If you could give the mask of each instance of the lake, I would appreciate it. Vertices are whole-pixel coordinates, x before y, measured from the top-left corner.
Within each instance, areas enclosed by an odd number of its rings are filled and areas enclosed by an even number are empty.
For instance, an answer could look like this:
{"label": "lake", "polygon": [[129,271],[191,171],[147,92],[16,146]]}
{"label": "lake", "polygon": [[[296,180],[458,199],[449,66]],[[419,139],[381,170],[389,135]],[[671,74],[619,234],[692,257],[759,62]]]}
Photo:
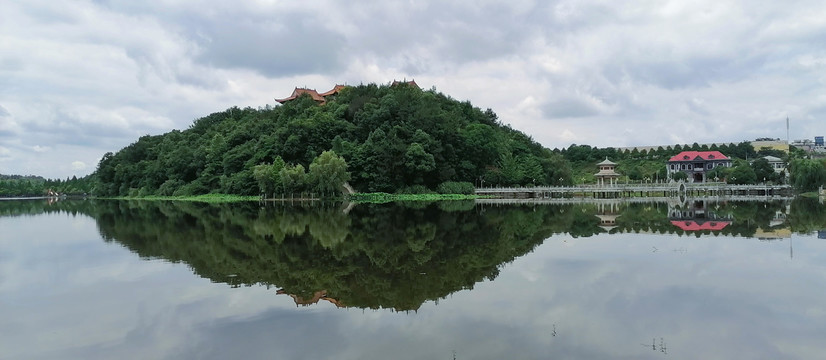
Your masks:
{"label": "lake", "polygon": [[74,200],[3,200],[0,209],[0,359],[669,359],[822,359],[826,347],[826,206],[811,198],[788,201],[747,202],[690,200],[679,203],[635,203],[613,202],[504,205],[461,202],[341,205],[321,202],[302,206],[273,203],[210,204],[189,202]]}

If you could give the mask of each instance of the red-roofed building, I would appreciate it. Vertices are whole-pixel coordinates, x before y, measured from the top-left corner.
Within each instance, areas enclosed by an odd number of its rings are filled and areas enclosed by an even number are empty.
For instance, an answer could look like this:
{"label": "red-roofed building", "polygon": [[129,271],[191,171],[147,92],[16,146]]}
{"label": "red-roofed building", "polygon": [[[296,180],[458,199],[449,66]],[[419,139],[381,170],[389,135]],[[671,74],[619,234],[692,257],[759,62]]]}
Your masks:
{"label": "red-roofed building", "polygon": [[682,172],[686,173],[688,179],[692,182],[705,182],[713,179],[707,179],[706,173],[719,166],[732,167],[732,160],[718,151],[684,151],[668,159],[667,166],[668,177],[671,178],[675,173]]}
{"label": "red-roofed building", "polygon": [[278,102],[283,104],[284,103],[295,99],[304,94],[308,94],[312,99],[320,104],[324,104],[326,101],[324,97],[320,95],[317,91],[313,89],[301,88],[296,87],[290,96],[286,98],[280,99],[274,99]]}
{"label": "red-roofed building", "polygon": [[274,99],[278,102],[282,104],[289,101],[293,100],[304,94],[308,94],[311,98],[319,104],[325,104],[329,97],[337,94],[343,89],[347,87],[347,85],[338,85],[338,84],[333,87],[335,88],[323,93],[318,93],[315,89],[301,88],[296,87],[293,92],[289,97],[281,99]]}
{"label": "red-roofed building", "polygon": [[336,84],[333,89],[330,90],[321,94],[319,95],[325,98],[334,95],[338,93],[343,89],[347,87],[346,85],[342,85]]}

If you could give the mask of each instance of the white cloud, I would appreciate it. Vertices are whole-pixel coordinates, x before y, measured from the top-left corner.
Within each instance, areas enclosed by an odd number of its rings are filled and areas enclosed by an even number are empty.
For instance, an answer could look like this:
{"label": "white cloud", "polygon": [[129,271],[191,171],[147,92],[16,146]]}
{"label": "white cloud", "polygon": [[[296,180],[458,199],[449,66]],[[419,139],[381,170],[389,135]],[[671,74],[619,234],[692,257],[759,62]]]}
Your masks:
{"label": "white cloud", "polygon": [[72,169],[77,171],[84,170],[88,167],[87,166],[84,162],[80,161],[74,161],[71,163],[71,167]]}

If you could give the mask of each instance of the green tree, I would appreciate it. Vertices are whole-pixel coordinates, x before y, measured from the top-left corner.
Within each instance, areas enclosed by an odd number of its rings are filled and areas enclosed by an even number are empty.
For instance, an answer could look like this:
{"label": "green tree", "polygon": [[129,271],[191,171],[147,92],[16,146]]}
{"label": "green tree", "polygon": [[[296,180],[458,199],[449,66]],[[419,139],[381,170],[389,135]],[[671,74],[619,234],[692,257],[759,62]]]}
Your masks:
{"label": "green tree", "polygon": [[341,191],[343,184],[350,180],[350,174],[347,170],[347,162],[333,151],[323,151],[310,165],[309,178],[310,183],[315,189],[323,194],[333,194]]}
{"label": "green tree", "polygon": [[776,181],[777,179],[776,173],[775,173],[773,168],[765,158],[759,158],[752,162],[751,166],[755,174],[756,181],[760,182],[765,181]]}
{"label": "green tree", "polygon": [[792,161],[789,167],[790,169],[790,182],[798,191],[815,191],[820,187],[826,185],[826,167],[822,161],[811,159],[797,159]]}
{"label": "green tree", "polygon": [[307,178],[305,168],[299,164],[297,165],[287,165],[279,171],[279,176],[284,192],[292,194],[301,192],[306,190]]}
{"label": "green tree", "polygon": [[753,169],[749,164],[743,161],[737,165],[733,167],[728,178],[728,182],[735,184],[753,184],[757,182],[757,178],[755,173]]}
{"label": "green tree", "polygon": [[433,155],[425,151],[421,145],[417,143],[411,143],[406,150],[404,157],[404,164],[409,184],[422,184],[426,176],[437,167],[436,166]]}

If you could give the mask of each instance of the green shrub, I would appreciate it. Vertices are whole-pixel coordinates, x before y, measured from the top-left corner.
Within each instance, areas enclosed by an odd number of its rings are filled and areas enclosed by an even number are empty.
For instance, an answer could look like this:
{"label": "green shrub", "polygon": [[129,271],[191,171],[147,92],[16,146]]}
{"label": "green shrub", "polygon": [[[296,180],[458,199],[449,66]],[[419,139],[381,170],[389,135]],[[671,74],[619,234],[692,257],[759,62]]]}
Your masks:
{"label": "green shrub", "polygon": [[422,185],[414,185],[403,188],[396,192],[398,194],[434,194],[435,192]]}
{"label": "green shrub", "polygon": [[437,188],[437,192],[441,194],[474,194],[475,190],[472,183],[468,182],[456,182],[448,181],[440,184]]}

